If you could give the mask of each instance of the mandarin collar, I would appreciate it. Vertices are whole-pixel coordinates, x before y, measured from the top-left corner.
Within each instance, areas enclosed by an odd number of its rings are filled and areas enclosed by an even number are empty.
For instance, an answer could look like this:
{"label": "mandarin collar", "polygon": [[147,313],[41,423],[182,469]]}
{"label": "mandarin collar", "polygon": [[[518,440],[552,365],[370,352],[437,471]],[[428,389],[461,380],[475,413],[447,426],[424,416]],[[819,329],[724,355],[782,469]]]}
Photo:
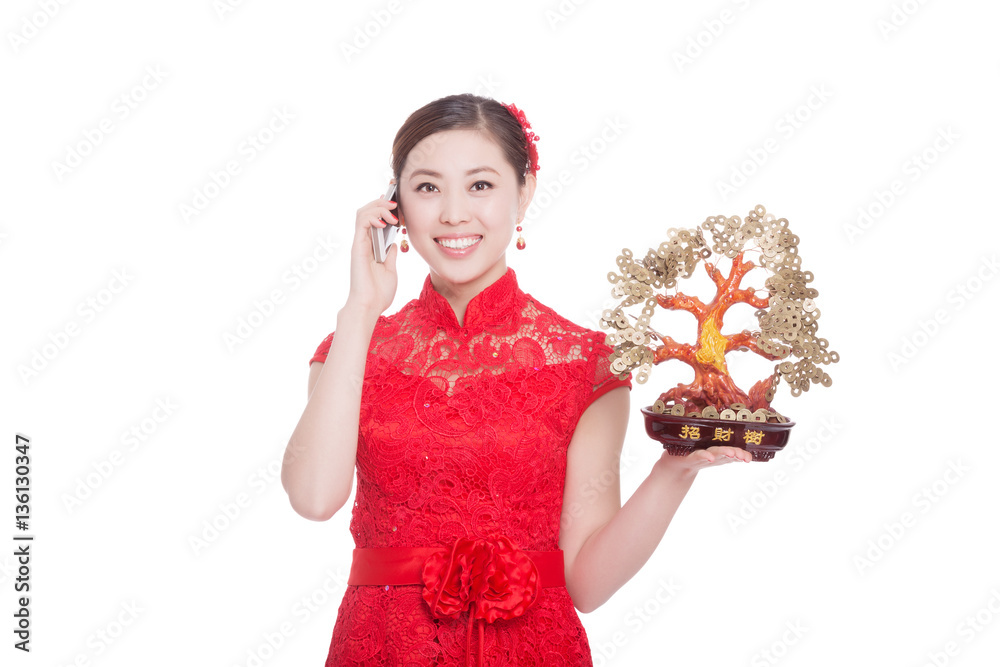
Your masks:
{"label": "mandarin collar", "polygon": [[451,304],[434,287],[429,273],[426,278],[418,301],[433,322],[451,333],[467,335],[480,332],[490,328],[506,329],[518,322],[525,295],[519,288],[515,273],[509,266],[503,275],[472,298],[467,306],[463,325],[459,324]]}

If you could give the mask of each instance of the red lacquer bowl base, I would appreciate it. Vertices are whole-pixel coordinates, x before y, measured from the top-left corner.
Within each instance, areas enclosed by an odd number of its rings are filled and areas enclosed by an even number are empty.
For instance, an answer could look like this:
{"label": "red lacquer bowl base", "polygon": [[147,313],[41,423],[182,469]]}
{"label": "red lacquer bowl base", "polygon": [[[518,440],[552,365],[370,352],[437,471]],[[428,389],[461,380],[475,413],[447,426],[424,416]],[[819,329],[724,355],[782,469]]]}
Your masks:
{"label": "red lacquer bowl base", "polygon": [[717,445],[724,445],[738,447],[750,452],[754,461],[768,461],[786,445],[794,422],[778,423],[727,420],[679,416],[655,413],[649,406],[641,409],[644,415],[647,435],[662,444],[669,454],[681,456],[686,455],[697,449],[704,449]]}

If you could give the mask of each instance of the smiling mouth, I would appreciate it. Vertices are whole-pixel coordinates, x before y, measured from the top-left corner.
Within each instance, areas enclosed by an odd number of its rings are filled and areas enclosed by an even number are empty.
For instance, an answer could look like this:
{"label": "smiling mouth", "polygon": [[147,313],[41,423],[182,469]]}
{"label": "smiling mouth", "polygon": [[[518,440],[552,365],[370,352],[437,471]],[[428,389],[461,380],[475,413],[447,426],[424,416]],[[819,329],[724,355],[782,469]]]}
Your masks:
{"label": "smiling mouth", "polygon": [[435,241],[439,244],[447,248],[461,250],[472,246],[482,240],[483,236],[470,236],[472,237],[452,238],[436,238]]}

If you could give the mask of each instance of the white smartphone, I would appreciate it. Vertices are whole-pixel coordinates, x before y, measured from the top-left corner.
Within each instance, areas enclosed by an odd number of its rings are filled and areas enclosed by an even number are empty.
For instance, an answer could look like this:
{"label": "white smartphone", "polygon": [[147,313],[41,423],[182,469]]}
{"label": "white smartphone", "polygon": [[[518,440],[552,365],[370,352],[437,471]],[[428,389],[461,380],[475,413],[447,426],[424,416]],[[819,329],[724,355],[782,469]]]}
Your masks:
{"label": "white smartphone", "polygon": [[[370,227],[370,232],[374,255],[377,262],[383,263],[387,254],[389,247],[393,242],[398,228],[397,224],[387,221],[386,227]],[[387,201],[394,200],[396,192],[396,185],[392,184],[387,191],[384,198]]]}

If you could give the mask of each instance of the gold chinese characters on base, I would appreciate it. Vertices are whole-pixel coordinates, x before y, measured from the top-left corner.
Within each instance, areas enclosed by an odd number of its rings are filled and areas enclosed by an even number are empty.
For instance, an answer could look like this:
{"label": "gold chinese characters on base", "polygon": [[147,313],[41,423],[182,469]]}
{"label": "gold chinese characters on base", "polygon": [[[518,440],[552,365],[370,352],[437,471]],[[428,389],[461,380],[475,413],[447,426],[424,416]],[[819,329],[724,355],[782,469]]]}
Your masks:
{"label": "gold chinese characters on base", "polygon": [[669,453],[675,455],[686,455],[697,449],[701,449],[716,445],[728,445],[743,448],[750,452],[754,461],[768,461],[787,443],[794,422],[785,421],[780,423],[737,421],[728,422],[715,419],[672,415],[668,413],[658,413],[648,408],[641,408],[645,418],[647,435],[660,442]]}
{"label": "gold chinese characters on base", "polygon": [[[814,303],[819,291],[807,285],[813,281],[813,273],[801,269],[797,237],[789,231],[787,219],[777,219],[758,204],[746,217],[709,216],[697,229],[668,231],[668,240],[639,260],[626,248],[617,259],[618,271],[609,273],[613,296],[623,299],[616,308],[604,311],[601,326],[612,329],[605,341],[612,347],[611,370],[622,378],[635,369],[637,383],[646,383],[652,366],[671,359],[683,361],[694,369],[694,380],[666,390],[650,408],[643,408],[648,435],[660,441],[671,454],[683,455],[695,449],[724,444],[745,448],[754,454],[754,460],[768,460],[786,444],[792,423],[769,406],[782,378],[796,397],[815,383],[830,387],[831,377],[818,365],[838,362],[839,356],[817,332],[820,312]],[[746,350],[776,362],[773,373],[744,392],[732,380],[726,362],[726,353]],[[695,343],[680,342],[649,327],[657,307],[690,312],[699,324]],[[717,291],[709,303],[677,291],[678,278],[690,278],[701,260]],[[730,307],[741,302],[755,308],[760,329],[723,334],[723,317]],[[756,268],[769,274],[761,288],[741,286],[745,276]],[[731,259],[727,275],[708,259]],[[624,309],[643,303],[640,316],[629,319]]]}

